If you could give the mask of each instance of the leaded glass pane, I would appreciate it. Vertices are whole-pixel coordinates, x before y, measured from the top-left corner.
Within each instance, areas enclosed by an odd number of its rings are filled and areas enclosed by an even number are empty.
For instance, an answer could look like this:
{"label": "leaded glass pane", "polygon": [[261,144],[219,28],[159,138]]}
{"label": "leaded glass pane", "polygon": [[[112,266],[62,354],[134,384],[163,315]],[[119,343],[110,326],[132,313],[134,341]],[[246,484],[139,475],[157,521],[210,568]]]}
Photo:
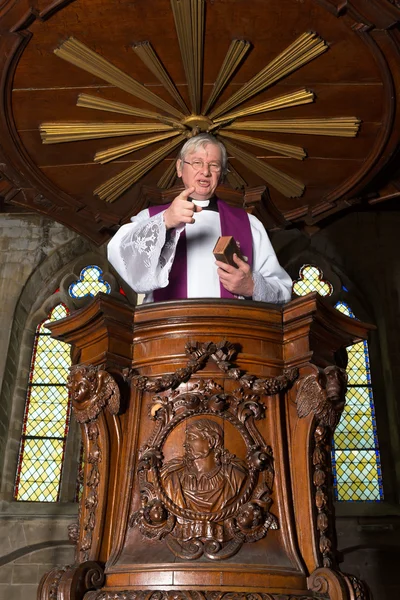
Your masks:
{"label": "leaded glass pane", "polygon": [[[28,387],[15,488],[15,499],[22,501],[34,501],[53,502],[58,500],[66,438],[69,424],[70,406],[66,383],[70,365],[70,349],[68,344],[52,339],[47,325],[51,322],[68,316],[68,310],[64,305],[60,304],[53,308],[47,318],[37,327],[31,363],[30,379]],[[70,295],[77,298],[89,295],[94,296],[99,292],[110,293],[111,289],[109,284],[103,280],[101,268],[91,265],[82,270],[78,281],[72,284],[69,289]]]}
{"label": "leaded glass pane", "polygon": [[373,420],[370,405],[370,390],[366,387],[349,387],[346,397],[346,405],[342,415],[341,420],[335,432],[335,446],[336,450],[370,448],[375,447]]}
{"label": "leaded glass pane", "polygon": [[69,290],[70,297],[78,298],[90,295],[91,296],[95,296],[98,292],[102,292],[108,294],[111,292],[111,288],[108,282],[104,281],[102,270],[97,266],[91,265],[86,267],[81,271],[79,280],[70,285]]}
{"label": "leaded glass pane", "polygon": [[17,499],[21,501],[32,501],[53,502],[58,500],[59,482],[61,471],[64,447],[64,440],[52,439],[44,439],[26,438],[24,446],[24,458],[19,478],[18,496]]}
{"label": "leaded glass pane", "polygon": [[53,502],[58,500],[64,450],[69,421],[70,407],[66,383],[70,361],[70,349],[68,344],[52,339],[46,325],[50,322],[67,316],[68,312],[65,306],[60,304],[53,309],[45,320],[37,328],[32,357],[30,379],[28,389],[15,490],[15,498],[20,501],[34,501]]}
{"label": "leaded glass pane", "polygon": [[317,292],[322,296],[330,296],[333,292],[333,288],[331,283],[323,279],[323,271],[318,267],[310,265],[304,265],[300,270],[299,274],[300,276],[299,280],[295,281],[293,285],[293,292],[299,296],[302,296],[312,292]]}
{"label": "leaded glass pane", "polygon": [[48,319],[45,320],[40,326],[40,331],[43,332],[49,333],[49,331],[46,326],[48,323],[64,318],[68,316],[69,312],[66,306],[62,304],[59,304],[53,308],[49,315]]}
{"label": "leaded glass pane", "polygon": [[[345,501],[378,501],[383,499],[382,478],[374,409],[373,392],[372,393],[368,344],[366,341],[361,341],[347,348],[348,358],[348,387],[346,397],[346,405],[335,433],[332,454],[332,463],[334,479],[335,496],[336,500]],[[324,281],[322,271],[317,267],[310,265],[304,265],[299,272],[300,279],[294,283],[293,290],[299,296],[316,291],[321,295],[330,295],[333,291],[333,287],[328,281]],[[341,312],[351,318],[356,318],[349,306],[344,302],[338,302],[335,307]]]}
{"label": "leaded glass pane", "polygon": [[65,422],[67,417],[68,401],[68,391],[64,384],[61,386],[36,386],[32,388],[29,407],[26,424],[26,436],[63,437],[65,433]]}
{"label": "leaded glass pane", "polygon": [[335,450],[335,462],[336,480],[339,500],[348,501],[380,501],[383,497],[383,491],[381,485],[381,476],[379,458],[378,452],[374,450]]}
{"label": "leaded glass pane", "polygon": [[[335,486],[335,495],[337,500],[352,501],[378,501],[383,499],[383,493],[379,449],[376,427],[370,369],[368,345],[367,341],[361,341],[347,348],[348,358],[347,372],[348,376],[348,387],[346,397],[346,405],[339,424],[335,432],[334,441],[333,463]],[[335,307],[341,312],[349,317],[356,318],[349,306],[343,302],[338,302]]]}
{"label": "leaded glass pane", "polygon": [[366,341],[361,341],[347,348],[348,358],[348,367],[347,365],[348,381],[348,385],[367,385],[371,383],[369,364],[369,360],[368,345]]}
{"label": "leaded glass pane", "polygon": [[69,345],[51,338],[49,333],[43,333],[37,337],[36,353],[35,368],[32,374],[31,384],[65,384],[67,377],[70,364],[70,352]]}

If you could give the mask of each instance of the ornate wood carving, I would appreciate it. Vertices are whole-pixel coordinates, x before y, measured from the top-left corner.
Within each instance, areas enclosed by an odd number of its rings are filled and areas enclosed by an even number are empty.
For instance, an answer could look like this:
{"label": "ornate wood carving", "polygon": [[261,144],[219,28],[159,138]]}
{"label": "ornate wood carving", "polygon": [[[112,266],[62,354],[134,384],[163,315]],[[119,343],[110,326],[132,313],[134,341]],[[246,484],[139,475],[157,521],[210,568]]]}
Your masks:
{"label": "ornate wood carving", "polygon": [[288,388],[297,379],[299,369],[295,368],[285,370],[282,376],[271,378],[258,378],[253,375],[245,374],[230,362],[237,355],[237,350],[233,344],[224,340],[217,343],[210,342],[200,343],[186,343],[185,352],[190,357],[187,366],[174,372],[155,379],[137,375],[134,371],[125,371],[126,376],[130,379],[134,386],[146,391],[157,392],[174,389],[187,380],[195,373],[204,367],[210,357],[221,371],[225,373],[228,377],[238,381],[243,388],[249,389],[258,394],[273,395]]}
{"label": "ornate wood carving", "polygon": [[309,588],[319,594],[327,594],[331,600],[335,600],[345,598],[350,598],[350,600],[373,600],[371,593],[367,585],[356,577],[352,575],[345,574],[329,569],[318,569],[309,577]]}
{"label": "ornate wood carving", "polygon": [[101,566],[97,562],[90,561],[77,565],[54,569],[42,577],[38,589],[37,600],[57,600],[61,598],[64,600],[82,600],[86,592],[90,590],[96,590],[102,586],[104,582],[104,572]]}
{"label": "ornate wood carving", "polygon": [[[157,599],[210,600],[301,600],[370,600],[366,586],[349,576],[341,574],[336,563],[336,546],[330,476],[330,445],[332,432],[343,406],[345,379],[342,371],[333,366],[336,351],[367,335],[368,326],[338,313],[312,294],[279,308],[261,304],[203,300],[145,305],[134,310],[108,297],[97,298],[93,304],[50,326],[60,340],[73,343],[84,364],[73,369],[70,382],[74,405],[84,431],[86,462],[79,528],[70,527],[71,539],[77,540],[77,565],[50,573],[41,582],[38,600],[96,600]],[[96,580],[86,581],[86,559],[107,565],[106,581],[102,582],[102,570],[97,568]],[[209,342],[209,331],[215,331],[221,342]],[[123,410],[118,409],[118,397],[123,394]],[[124,382],[120,371],[127,366]],[[86,364],[93,360],[97,369]]]}
{"label": "ornate wood carving", "polygon": [[96,419],[105,406],[111,414],[117,414],[120,406],[120,394],[118,386],[109,373],[96,367],[81,365],[76,365],[71,368],[67,386],[71,394],[73,410],[76,418],[79,423],[87,423]]}
{"label": "ornate wood carving", "polygon": [[308,579],[308,588],[318,594],[327,595],[330,600],[340,600],[348,598],[348,589],[343,574],[328,568],[319,568],[314,571]]}
{"label": "ornate wood carving", "polygon": [[106,489],[108,450],[108,432],[103,419],[98,420],[105,407],[111,415],[116,415],[120,407],[120,392],[117,384],[109,373],[96,367],[77,364],[71,367],[67,385],[71,395],[73,411],[76,419],[82,426],[82,434],[85,444],[85,457],[84,492],[79,513],[79,530],[77,525],[73,524],[69,531],[70,539],[74,540],[77,545],[77,554],[80,563],[88,561],[97,550],[93,543],[94,530],[101,531],[102,523],[102,512],[105,498],[98,495]]}
{"label": "ornate wood carving", "polygon": [[322,556],[322,566],[329,568],[337,566],[333,518],[332,498],[329,492],[332,483],[331,462],[331,449],[333,433],[338,423],[345,404],[347,377],[345,370],[335,366],[328,367],[323,370],[314,366],[311,374],[306,376],[298,382],[297,403],[297,412],[301,419],[313,412],[315,418],[314,439],[314,448],[312,453],[314,494],[315,504],[317,510],[316,525],[319,536],[319,549]]}
{"label": "ornate wood carving", "polygon": [[[236,354],[235,346],[226,340],[216,344],[211,342],[187,344],[185,349],[190,358],[188,365],[172,374],[154,379],[132,375],[130,380],[134,386],[147,391],[158,392],[176,388],[205,366],[210,357],[228,377],[238,381],[241,386],[229,394],[224,393],[223,387],[210,379],[191,382],[188,389],[174,391],[169,395],[154,397],[149,410],[150,417],[157,423],[150,437],[139,452],[138,470],[142,507],[130,517],[130,527],[137,526],[145,538],[161,540],[165,538],[169,548],[176,556],[188,560],[194,560],[204,556],[213,560],[225,560],[238,552],[244,543],[255,542],[265,537],[269,529],[277,529],[278,521],[269,511],[274,474],[272,451],[257,429],[255,421],[265,418],[264,408],[259,395],[274,395],[287,388],[298,375],[295,368],[282,376],[267,379],[243,374],[230,362]],[[224,447],[223,423],[225,419],[233,425],[245,442],[247,452],[246,461],[238,459]],[[186,424],[186,437],[181,457],[165,462],[163,458],[163,448],[170,434],[181,424]],[[206,415],[213,418],[194,419]]]}
{"label": "ornate wood carving", "polygon": [[[203,590],[199,591],[178,590],[171,592],[160,590],[150,592],[146,590],[125,591],[107,592],[90,592],[85,596],[85,600],[316,600],[316,596],[305,595],[254,593],[247,593],[232,591],[207,591]],[[319,600],[324,600],[324,596],[319,596]]]}
{"label": "ornate wood carving", "polygon": [[345,404],[345,398],[347,379],[347,375],[345,370],[335,366],[330,366],[323,370],[314,366],[314,373],[307,376],[299,382],[297,396],[297,411],[300,418],[304,417],[312,412],[320,425],[328,427],[334,430],[338,423]]}
{"label": "ornate wood carving", "polygon": [[92,548],[93,536],[93,532],[96,526],[97,516],[96,512],[99,502],[99,488],[101,481],[101,477],[102,447],[98,425],[94,421],[85,426],[85,435],[87,442],[88,451],[87,456],[87,461],[89,465],[87,476],[85,478],[85,490],[84,503],[81,508],[80,517],[81,530],[83,534],[79,545],[80,563],[88,560]]}
{"label": "ornate wood carving", "polygon": [[355,600],[372,600],[372,596],[370,591],[366,583],[353,575],[345,574],[344,575],[345,580],[348,585],[350,594]]}

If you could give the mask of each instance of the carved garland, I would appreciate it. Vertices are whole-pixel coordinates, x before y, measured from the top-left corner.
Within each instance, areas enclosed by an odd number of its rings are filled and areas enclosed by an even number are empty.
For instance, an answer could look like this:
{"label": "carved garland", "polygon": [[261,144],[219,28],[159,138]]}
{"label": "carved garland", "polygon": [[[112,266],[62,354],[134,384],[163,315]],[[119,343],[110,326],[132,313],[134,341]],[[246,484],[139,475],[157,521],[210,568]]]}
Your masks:
{"label": "carved garland", "polygon": [[114,379],[106,372],[97,367],[81,365],[75,365],[71,367],[67,385],[71,395],[73,411],[76,418],[83,428],[83,436],[86,441],[86,452],[88,467],[85,482],[84,502],[79,511],[79,519],[81,534],[79,543],[79,535],[73,524],[70,529],[70,535],[77,544],[77,551],[80,562],[84,562],[89,560],[93,539],[93,534],[97,520],[96,513],[99,502],[98,490],[101,479],[101,464],[103,456],[101,435],[97,420],[105,406],[111,414],[117,414],[120,406],[120,395],[118,386]]}
{"label": "carved garland", "polygon": [[93,533],[96,523],[96,510],[99,501],[98,490],[100,482],[100,464],[102,460],[102,454],[99,437],[100,433],[97,424],[93,422],[85,426],[85,433],[88,440],[88,454],[87,458],[90,468],[86,483],[86,487],[87,491],[85,495],[83,517],[83,522],[81,514],[80,520],[83,525],[83,537],[80,544],[80,562],[84,562],[88,560],[93,538]]}
{"label": "carved garland", "polygon": [[[226,559],[236,554],[245,542],[254,542],[265,536],[269,530],[279,527],[276,518],[268,512],[274,475],[272,452],[257,429],[255,421],[264,418],[265,408],[257,394],[250,393],[276,394],[289,385],[297,375],[297,370],[292,370],[277,378],[261,379],[244,374],[230,363],[236,352],[233,345],[225,341],[220,343],[188,344],[185,349],[190,358],[187,366],[169,375],[154,379],[138,376],[135,371],[130,373],[131,383],[142,390],[157,392],[173,388],[171,395],[154,397],[150,406],[150,416],[156,423],[153,432],[139,454],[138,469],[142,508],[131,515],[130,527],[138,527],[143,537],[160,540],[164,538],[174,555],[187,560],[199,559],[202,555],[214,560]],[[211,357],[228,377],[239,381],[242,385],[230,394],[225,394],[223,388],[212,380],[198,380],[182,393],[174,389],[203,367]],[[217,417],[232,424],[244,441],[247,450],[246,461],[238,459],[223,447],[223,431],[216,420],[191,418],[205,415]],[[163,447],[167,439],[177,426],[187,421],[185,456],[164,463]],[[192,447],[187,435],[206,441],[205,456],[213,455],[215,460],[209,470],[200,476],[197,469]],[[215,490],[219,490],[224,499],[211,500]],[[197,486],[212,486],[207,490]],[[187,498],[185,490],[192,489]],[[212,484],[204,483],[208,479]]]}
{"label": "carved garland", "polygon": [[297,398],[297,411],[300,418],[304,417],[311,413],[315,415],[314,446],[312,460],[314,468],[313,479],[315,490],[314,498],[317,511],[316,526],[319,536],[319,549],[322,556],[323,567],[330,568],[337,566],[336,549],[332,533],[334,529],[332,514],[332,499],[328,493],[331,477],[331,442],[334,431],[338,423],[345,404],[347,377],[345,370],[335,366],[330,366],[323,370],[312,364],[314,372],[302,379],[299,383]]}
{"label": "carved garland", "polygon": [[254,375],[246,374],[231,363],[237,353],[235,346],[231,343],[225,340],[218,343],[208,342],[204,343],[190,342],[185,345],[185,352],[190,357],[186,367],[179,369],[172,374],[167,374],[155,379],[138,375],[135,370],[125,370],[125,374],[131,381],[134,386],[145,391],[158,393],[159,392],[177,388],[180,384],[189,380],[191,376],[203,368],[210,358],[217,364],[218,368],[230,378],[236,380],[245,388],[250,389],[258,394],[273,395],[285,390],[298,378],[298,368],[284,370],[282,376],[267,378],[258,378]]}
{"label": "carved garland", "polygon": [[[90,592],[85,595],[85,600],[316,600],[316,596],[304,595],[296,595],[257,593],[235,592],[209,591],[191,591],[187,590],[167,591],[156,590],[158,591],[140,590],[130,591],[107,592]],[[328,596],[319,596],[320,600]]]}

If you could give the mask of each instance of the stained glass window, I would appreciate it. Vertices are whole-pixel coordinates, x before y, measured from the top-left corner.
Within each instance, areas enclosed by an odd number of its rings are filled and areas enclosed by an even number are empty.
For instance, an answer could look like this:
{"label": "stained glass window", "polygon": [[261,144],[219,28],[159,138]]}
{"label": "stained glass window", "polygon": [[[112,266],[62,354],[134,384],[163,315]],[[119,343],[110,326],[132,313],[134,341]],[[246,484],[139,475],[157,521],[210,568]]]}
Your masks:
{"label": "stained glass window", "polygon": [[82,269],[79,280],[73,283],[69,286],[69,295],[74,298],[80,298],[89,295],[94,296],[99,292],[109,294],[111,290],[110,284],[104,280],[102,271],[98,266],[90,265]]}
{"label": "stained glass window", "polygon": [[[383,500],[383,491],[379,449],[376,426],[372,386],[371,381],[368,345],[367,341],[361,341],[347,348],[348,358],[348,388],[346,396],[346,405],[339,424],[335,433],[332,451],[332,465],[333,469],[335,498],[339,501],[378,501]],[[311,265],[304,265],[300,270],[300,279],[293,284],[294,292],[300,296],[316,291],[325,297],[333,294],[333,285],[328,281],[324,281],[321,269]],[[341,312],[350,317],[356,318],[347,303],[338,302],[335,307]]]}
{"label": "stained glass window", "polygon": [[[352,501],[378,501],[383,500],[383,491],[379,449],[375,417],[373,394],[371,381],[368,342],[364,340],[347,348],[348,358],[348,388],[346,396],[346,405],[339,424],[335,432],[332,458],[334,474],[335,494],[337,500]],[[341,312],[350,317],[356,318],[349,306],[343,302],[338,302],[335,307]]]}
{"label": "stained glass window", "polygon": [[293,290],[296,295],[301,296],[305,295],[311,292],[317,292],[322,296],[329,296],[333,293],[333,288],[331,283],[323,279],[323,272],[319,267],[310,265],[303,265],[299,272],[299,279],[293,283]]}
{"label": "stained glass window", "polygon": [[[51,321],[68,316],[68,309],[60,303],[50,313],[47,319],[38,325],[35,336],[20,447],[15,487],[15,499],[21,501],[55,502],[59,500],[63,463],[70,416],[70,404],[66,385],[70,364],[70,348],[68,344],[52,339],[46,325]],[[110,294],[111,287],[103,278],[102,270],[97,265],[90,265],[81,270],[79,279],[69,286],[69,295],[74,298],[96,295],[99,291]],[[81,471],[84,457],[80,456],[80,469]]]}
{"label": "stained glass window", "polygon": [[68,309],[60,303],[50,313],[47,319],[37,327],[33,349],[20,449],[15,488],[15,499],[21,501],[30,501],[53,502],[58,500],[66,438],[69,424],[70,410],[66,381],[70,364],[70,348],[68,344],[52,339],[46,326],[49,322],[68,316]]}

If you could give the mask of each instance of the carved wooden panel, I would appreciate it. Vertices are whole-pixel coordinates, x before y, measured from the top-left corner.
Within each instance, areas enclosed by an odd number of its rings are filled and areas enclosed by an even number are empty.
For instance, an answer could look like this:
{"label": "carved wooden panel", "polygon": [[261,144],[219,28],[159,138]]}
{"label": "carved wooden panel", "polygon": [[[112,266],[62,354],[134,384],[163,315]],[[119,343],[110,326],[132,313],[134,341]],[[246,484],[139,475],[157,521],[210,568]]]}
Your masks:
{"label": "carved wooden panel", "polygon": [[[146,378],[133,375],[131,381],[134,386],[151,391],[172,388],[172,393],[154,396],[148,409],[149,417],[155,421],[154,429],[140,450],[137,467],[140,486],[141,507],[130,516],[130,527],[138,528],[143,538],[165,540],[169,550],[179,559],[196,560],[204,556],[212,560],[226,560],[239,552],[243,544],[256,542],[264,538],[270,529],[278,529],[278,519],[269,511],[274,478],[273,453],[257,426],[257,421],[265,419],[265,406],[261,400],[262,394],[274,395],[283,390],[295,380],[298,374],[296,368],[276,378],[259,378],[247,374],[242,377],[240,371],[228,362],[235,353],[235,347],[226,341],[216,345],[211,342],[204,344],[187,345],[187,352],[191,358],[188,367],[180,370],[173,375],[150,381]],[[210,356],[230,378],[237,380],[237,387],[230,393],[225,393],[224,386],[211,379],[196,379],[183,389],[175,390],[180,380],[186,380],[193,369],[203,368]],[[229,438],[229,445],[239,451],[242,456],[230,452],[226,445]]]}
{"label": "carved wooden panel", "polygon": [[[271,0],[238,0],[202,1],[170,0],[105,2],[98,0],[55,1],[8,0],[0,8],[1,103],[0,134],[1,170],[17,191],[14,196],[6,191],[9,201],[48,215],[100,243],[109,238],[116,226],[144,207],[143,186],[165,188],[175,183],[171,170],[179,142],[197,131],[211,130],[227,144],[232,168],[221,194],[236,190],[240,196],[257,187],[268,188],[269,195],[258,194],[259,214],[276,215],[265,224],[281,227],[290,222],[312,224],[337,211],[390,190],[390,161],[399,145],[397,98],[400,87],[397,22],[400,11],[386,0],[354,0],[350,2]],[[61,124],[71,141],[56,143]],[[197,23],[192,36],[184,36],[191,22]]]}

